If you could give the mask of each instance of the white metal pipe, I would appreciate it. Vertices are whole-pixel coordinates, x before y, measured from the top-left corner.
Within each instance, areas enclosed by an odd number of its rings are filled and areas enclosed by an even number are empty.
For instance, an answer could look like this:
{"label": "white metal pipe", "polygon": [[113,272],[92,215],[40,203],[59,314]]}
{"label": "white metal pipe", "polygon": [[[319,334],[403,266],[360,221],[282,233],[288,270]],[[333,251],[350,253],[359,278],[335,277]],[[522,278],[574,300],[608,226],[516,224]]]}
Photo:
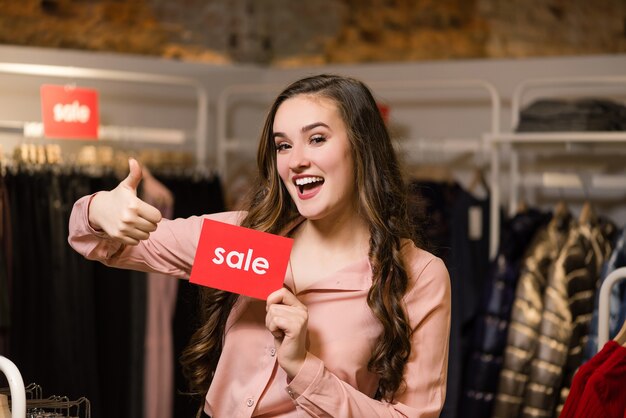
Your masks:
{"label": "white metal pipe", "polygon": [[515,133],[503,133],[493,137],[492,140],[497,143],[526,144],[530,143],[541,144],[576,143],[590,143],[594,142],[613,143],[626,143],[626,132],[621,131],[609,132],[590,132],[567,132]]}
{"label": "white metal pipe", "polygon": [[600,351],[609,339],[609,327],[610,305],[610,296],[613,286],[619,282],[626,279],[626,267],[622,267],[615,270],[608,275],[603,282],[600,289],[599,302],[598,339],[597,350]]}
{"label": "white metal pipe", "polygon": [[24,418],[26,415],[26,399],[24,382],[18,368],[12,361],[5,357],[0,356],[0,370],[5,375],[9,385],[11,397],[11,412],[12,418]]}
{"label": "white metal pipe", "polygon": [[501,198],[500,193],[500,154],[497,148],[497,145],[489,142],[489,138],[487,135],[484,140],[490,143],[489,144],[491,151],[491,187],[490,228],[490,241],[489,252],[491,261],[496,258],[498,249],[500,230],[500,202]]}

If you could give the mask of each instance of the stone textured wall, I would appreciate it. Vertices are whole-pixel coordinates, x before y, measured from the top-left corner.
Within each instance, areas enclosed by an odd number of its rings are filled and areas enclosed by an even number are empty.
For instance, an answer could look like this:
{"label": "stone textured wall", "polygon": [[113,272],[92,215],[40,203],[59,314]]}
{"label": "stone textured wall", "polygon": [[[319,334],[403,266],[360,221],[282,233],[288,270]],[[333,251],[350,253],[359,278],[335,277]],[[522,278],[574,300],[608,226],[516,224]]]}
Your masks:
{"label": "stone textured wall", "polygon": [[216,63],[237,62],[281,66],[296,66],[313,64],[400,61],[608,54],[626,52],[626,0],[308,0],[0,0],[0,44],[6,44],[152,55],[184,60]]}

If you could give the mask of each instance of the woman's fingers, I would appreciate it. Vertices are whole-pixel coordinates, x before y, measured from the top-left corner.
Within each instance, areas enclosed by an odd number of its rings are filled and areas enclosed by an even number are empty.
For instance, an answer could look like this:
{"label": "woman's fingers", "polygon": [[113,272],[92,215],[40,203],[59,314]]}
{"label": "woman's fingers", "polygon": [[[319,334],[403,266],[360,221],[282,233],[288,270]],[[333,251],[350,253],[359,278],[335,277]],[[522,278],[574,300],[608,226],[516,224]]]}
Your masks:
{"label": "woman's fingers", "polygon": [[138,199],[139,200],[137,209],[137,213],[140,218],[145,220],[149,222],[154,225],[156,230],[156,224],[162,219],[162,215],[160,211],[155,207],[143,201]]}
{"label": "woman's fingers", "polygon": [[300,331],[303,325],[307,323],[308,316],[306,309],[302,309],[284,305],[272,304],[269,308],[266,317],[266,327],[274,334],[275,331],[282,331],[288,333],[286,334],[294,335]]}
{"label": "woman's fingers", "polygon": [[137,214],[135,210],[128,210],[122,217],[121,221],[119,225],[119,229],[125,232],[129,232],[135,230],[149,233],[154,231],[157,227],[158,223],[151,220],[145,218]]}
{"label": "woman's fingers", "polygon": [[289,377],[293,378],[301,368],[306,356],[306,342],[308,318],[308,311],[305,305],[300,302],[289,290],[284,288],[270,294],[267,300],[266,311],[266,327],[273,334],[277,352],[277,359],[280,365],[285,371]]}
{"label": "woman's fingers", "polygon": [[278,339],[282,339],[285,335],[284,330],[289,327],[285,320],[283,317],[279,316],[274,312],[268,312],[268,314],[266,317],[266,325],[267,329],[271,332],[274,337]]}
{"label": "woman's fingers", "polygon": [[305,305],[302,304],[292,292],[284,287],[280,289],[273,292],[268,296],[267,300],[266,307],[268,307],[273,304],[282,304],[290,306],[299,307],[306,309]]}
{"label": "woman's fingers", "polygon": [[91,201],[89,213],[89,222],[94,228],[102,230],[115,240],[127,245],[137,245],[139,241],[148,239],[150,233],[155,231],[162,217],[160,211],[137,197],[137,189],[142,179],[142,168],[136,160],[129,159],[129,175],[114,189],[109,192],[99,192]]}
{"label": "woman's fingers", "polygon": [[279,337],[283,333],[293,336],[300,332],[301,328],[306,325],[308,318],[308,312],[306,306],[301,303],[294,294],[284,287],[268,295],[266,306],[266,326],[275,337]]}

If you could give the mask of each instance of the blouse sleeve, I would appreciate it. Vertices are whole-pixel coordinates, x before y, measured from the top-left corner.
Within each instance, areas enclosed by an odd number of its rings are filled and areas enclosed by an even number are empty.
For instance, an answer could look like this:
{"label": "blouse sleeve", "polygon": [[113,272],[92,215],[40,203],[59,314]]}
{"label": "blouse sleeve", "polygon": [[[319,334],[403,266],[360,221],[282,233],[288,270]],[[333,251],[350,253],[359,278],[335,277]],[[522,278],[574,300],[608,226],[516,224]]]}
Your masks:
{"label": "blouse sleeve", "polygon": [[88,219],[89,204],[94,195],[89,195],[80,199],[74,204],[70,217],[68,242],[73,249],[88,259],[99,261],[108,266],[150,272],[155,272],[182,278],[189,278],[204,217],[227,223],[236,224],[240,222],[242,212],[229,212],[171,220],[162,219],[155,231],[151,233],[149,239],[141,241],[137,246],[124,245],[110,238],[106,233],[94,230],[90,225]]}
{"label": "blouse sleeve", "polygon": [[404,372],[405,389],[398,394],[392,403],[376,401],[338,378],[325,368],[323,362],[312,354],[308,353],[303,367],[287,387],[287,392],[299,409],[311,416],[318,417],[357,416],[435,418],[439,416],[444,403],[447,375],[448,343],[449,336],[451,303],[449,274],[442,260],[431,255],[426,263],[422,262],[425,252],[418,250],[421,254],[407,266],[412,284],[405,298],[407,311],[413,332],[411,336],[412,350]]}

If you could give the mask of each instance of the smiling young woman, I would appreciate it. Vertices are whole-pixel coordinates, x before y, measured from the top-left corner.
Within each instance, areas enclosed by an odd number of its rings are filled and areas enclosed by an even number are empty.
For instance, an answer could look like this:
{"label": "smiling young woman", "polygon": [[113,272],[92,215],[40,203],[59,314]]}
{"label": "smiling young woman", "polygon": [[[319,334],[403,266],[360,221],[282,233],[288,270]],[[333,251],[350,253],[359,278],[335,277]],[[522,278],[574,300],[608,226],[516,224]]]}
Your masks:
{"label": "smiling young woman", "polygon": [[294,241],[284,286],[263,301],[209,288],[202,288],[201,325],[182,358],[192,392],[204,398],[203,411],[214,418],[240,416],[288,417],[305,416],[351,417],[397,416],[438,417],[445,397],[450,311],[450,287],[448,273],[441,260],[420,248],[408,219],[405,187],[386,127],[370,90],[360,81],[342,76],[321,75],[300,79],[287,87],[273,102],[262,130],[257,157],[259,174],[245,211],[214,214],[175,220],[162,219],[157,210],[135,197],[142,169],[131,159],[129,176],[115,189],[82,198],[75,205],[70,222],[70,244],[82,254],[112,266],[162,272],[177,277],[189,276],[203,219],[212,219],[289,237]]}
{"label": "smiling young woman", "polygon": [[331,99],[306,95],[302,95],[285,100],[276,113],[273,126],[273,134],[277,155],[277,171],[297,207],[300,214],[309,220],[319,221],[329,217],[350,218],[357,215],[357,202],[354,167],[347,131],[337,107]]}

